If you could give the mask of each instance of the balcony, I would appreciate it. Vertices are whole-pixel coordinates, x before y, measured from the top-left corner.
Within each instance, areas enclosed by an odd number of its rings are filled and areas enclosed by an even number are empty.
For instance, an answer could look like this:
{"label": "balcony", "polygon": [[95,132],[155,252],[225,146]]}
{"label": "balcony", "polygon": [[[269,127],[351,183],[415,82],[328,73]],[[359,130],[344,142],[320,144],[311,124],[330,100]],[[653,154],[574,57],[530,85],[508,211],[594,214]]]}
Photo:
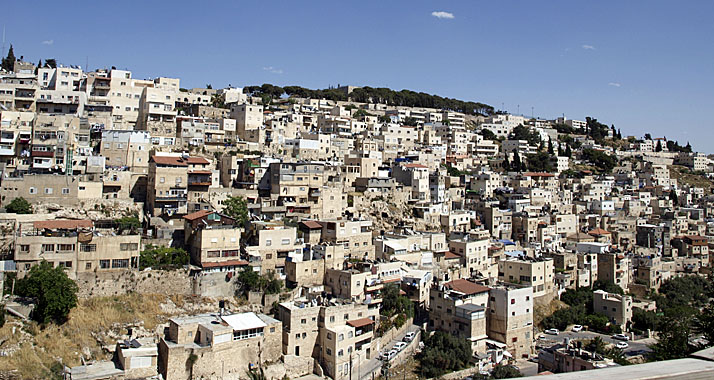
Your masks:
{"label": "balcony", "polygon": [[2,132],[2,133],[0,136],[0,143],[14,143],[15,139],[14,134],[13,132]]}
{"label": "balcony", "polygon": [[13,145],[8,145],[2,144],[4,145],[0,145],[0,156],[14,156],[15,154],[15,152],[12,146]]}
{"label": "balcony", "polygon": [[49,151],[36,150],[32,150],[31,153],[31,157],[46,157],[50,158],[54,157],[54,151],[49,150]]}

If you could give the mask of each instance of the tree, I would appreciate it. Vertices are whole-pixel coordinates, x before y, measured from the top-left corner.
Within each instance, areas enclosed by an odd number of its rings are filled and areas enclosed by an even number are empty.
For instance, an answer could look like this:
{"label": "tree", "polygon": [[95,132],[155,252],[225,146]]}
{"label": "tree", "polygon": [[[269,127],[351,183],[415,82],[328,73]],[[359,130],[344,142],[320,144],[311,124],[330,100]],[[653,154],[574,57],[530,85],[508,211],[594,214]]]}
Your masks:
{"label": "tree", "polygon": [[572,152],[571,148],[569,144],[566,144],[565,155],[567,157],[572,157]]}
{"label": "tree", "polygon": [[553,155],[554,155],[554,147],[551,139],[550,141],[549,139],[548,144],[548,154]]}
{"label": "tree", "polygon": [[210,84],[206,84],[206,89],[213,89],[212,85]]}
{"label": "tree", "polygon": [[237,224],[241,226],[245,226],[248,221],[248,211],[247,204],[246,200],[242,197],[235,197],[231,196],[223,202],[224,207],[222,211],[225,215],[235,219]]}
{"label": "tree", "polygon": [[6,211],[10,213],[21,214],[32,214],[32,207],[30,203],[22,197],[19,197],[14,199],[5,207]]}
{"label": "tree", "polygon": [[549,154],[543,151],[539,151],[536,153],[527,155],[527,162],[528,170],[538,172],[550,172],[554,170]]}
{"label": "tree", "polygon": [[57,66],[57,64],[56,59],[52,58],[45,60],[45,67],[54,68],[58,67]]}
{"label": "tree", "polygon": [[141,226],[141,222],[137,216],[126,216],[115,220],[119,233],[121,233],[126,230],[130,231],[134,234]]}
{"label": "tree", "polygon": [[408,126],[417,126],[418,122],[416,118],[412,117],[406,117],[403,122],[403,125]]}
{"label": "tree", "polygon": [[68,277],[61,266],[55,267],[44,259],[40,264],[32,267],[27,276],[17,281],[16,285],[17,293],[22,296],[35,298],[37,303],[32,315],[34,319],[41,323],[45,324],[53,321],[59,323],[66,321],[71,309],[77,305],[77,294],[78,288],[75,282]]}
{"label": "tree", "polygon": [[497,140],[497,136],[490,130],[485,128],[483,129],[481,129],[480,134],[487,140]]}
{"label": "tree", "polygon": [[422,376],[428,378],[432,378],[439,377],[447,372],[451,372],[466,368],[469,364],[473,354],[470,343],[466,340],[442,331],[438,331],[425,339],[425,348],[416,357],[419,362],[419,371]]}
{"label": "tree", "polygon": [[616,157],[599,150],[588,148],[582,150],[582,158],[598,168],[600,171],[607,172],[611,172],[613,168],[617,165],[618,161]]}
{"label": "tree", "polygon": [[655,152],[662,152],[663,148],[662,147],[661,140],[658,140],[655,148]]}
{"label": "tree", "polygon": [[8,53],[6,57],[2,59],[1,65],[2,69],[6,70],[6,71],[10,72],[14,71],[14,64],[16,60],[14,53],[13,45],[11,44],[9,48]]}
{"label": "tree", "polygon": [[695,317],[693,325],[694,331],[700,334],[702,334],[709,343],[709,345],[714,345],[714,301],[710,301],[710,303]]}
{"label": "tree", "polygon": [[162,247],[154,246],[149,244],[140,254],[140,269],[144,269],[149,267],[163,269],[177,269],[189,264],[190,258],[189,254],[184,249],[171,247]]}
{"label": "tree", "polygon": [[522,377],[522,375],[520,371],[514,367],[510,365],[503,365],[499,364],[494,367],[491,373],[492,379],[504,379]]}
{"label": "tree", "polygon": [[602,290],[611,293],[622,295],[625,293],[622,288],[611,281],[601,280],[597,280],[593,285],[593,290]]}
{"label": "tree", "polygon": [[650,347],[652,350],[652,358],[657,361],[677,359],[686,357],[696,349],[689,343],[692,327],[692,319],[686,312],[681,314],[675,313],[663,319],[658,337],[658,342]]}
{"label": "tree", "polygon": [[514,153],[513,161],[511,165],[512,166],[512,170],[518,172],[522,171],[522,165],[521,160],[519,154],[517,150],[515,150]]}
{"label": "tree", "polygon": [[652,140],[651,134],[650,133],[647,133],[644,135],[644,139],[647,140]]}
{"label": "tree", "polygon": [[378,121],[381,123],[390,123],[391,121],[391,120],[390,116],[385,115],[381,115],[378,117]]}
{"label": "tree", "polygon": [[399,287],[394,284],[389,284],[382,290],[382,303],[381,314],[389,317],[398,314],[404,314],[407,319],[414,316],[414,309],[411,300],[407,297],[399,294]]}

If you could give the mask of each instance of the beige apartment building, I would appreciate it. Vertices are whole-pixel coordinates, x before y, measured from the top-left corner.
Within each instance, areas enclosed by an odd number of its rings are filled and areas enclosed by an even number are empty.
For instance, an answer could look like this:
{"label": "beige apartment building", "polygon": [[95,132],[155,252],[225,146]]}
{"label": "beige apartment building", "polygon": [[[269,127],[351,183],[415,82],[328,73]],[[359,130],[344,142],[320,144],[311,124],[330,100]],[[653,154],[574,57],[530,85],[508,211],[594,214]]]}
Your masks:
{"label": "beige apartment building", "polygon": [[315,358],[320,364],[328,377],[335,379],[348,379],[350,375],[350,362],[357,363],[370,360],[378,354],[379,346],[379,340],[375,338],[376,325],[379,318],[379,309],[368,309],[367,305],[348,302],[342,303],[332,303],[316,300],[298,300],[291,302],[284,302],[279,305],[279,318],[283,323],[283,353],[287,355],[306,356]]}
{"label": "beige apartment building", "polygon": [[34,112],[20,111],[0,111],[0,167],[3,167],[7,170],[21,169],[28,170],[30,166],[30,160],[29,156],[32,139],[32,133],[35,117]]}
{"label": "beige apartment building", "polygon": [[[140,97],[138,118],[136,128],[138,130],[148,131],[151,135],[152,139],[152,143],[156,148],[163,149],[170,149],[177,145],[178,138],[176,118],[177,112],[175,106],[177,93],[170,89],[150,87],[145,87]],[[159,144],[163,140],[163,145]]]}
{"label": "beige apartment building", "polygon": [[149,152],[151,148],[151,138],[149,132],[145,131],[121,130],[102,131],[102,140],[100,148],[100,154],[106,158],[106,164],[107,168],[127,169],[137,173],[147,173],[149,165]]}
{"label": "beige apartment building", "polygon": [[250,131],[258,130],[262,128],[264,123],[263,106],[261,105],[257,105],[244,103],[240,104],[234,102],[231,106],[230,118],[236,120],[236,136],[242,140],[257,142],[263,142],[261,141],[256,141],[250,138]]}
{"label": "beige apartment building", "polygon": [[[172,318],[169,322],[168,334],[160,340],[159,348],[158,372],[167,380],[192,378],[229,379],[243,378],[250,365],[261,365],[279,360],[281,356],[282,327],[281,322],[266,315],[249,312],[245,313],[233,314],[214,313]],[[186,364],[192,360],[191,366]]]}
{"label": "beige apartment building", "polygon": [[619,253],[612,253],[607,252],[598,254],[597,258],[597,270],[598,272],[597,279],[609,282],[612,282],[619,286],[624,290],[627,290],[632,279],[631,267],[631,259],[623,254]]}
{"label": "beige apartment building", "polygon": [[522,358],[527,357],[534,353],[533,338],[533,288],[528,286],[518,286],[510,284],[504,284],[491,287],[489,294],[489,298],[487,318],[488,322],[488,337],[505,344],[508,351],[515,358]]}
{"label": "beige apartment building", "polygon": [[201,267],[204,272],[217,272],[234,271],[249,264],[246,260],[241,260],[241,250],[240,239],[243,229],[235,225],[235,219],[210,210],[202,210],[184,216],[184,228],[185,244],[188,248],[192,263]]}
{"label": "beige apartment building", "polygon": [[176,154],[168,155],[153,155],[150,160],[147,184],[147,210],[154,216],[164,215],[184,214],[188,213],[189,190],[200,193],[205,192],[210,185],[211,173],[205,174],[210,164],[205,158]]}
{"label": "beige apartment building", "polygon": [[298,257],[302,258],[304,245],[304,240],[297,238],[297,229],[294,227],[289,227],[267,222],[252,222],[248,236],[247,245],[245,249],[249,257],[250,265],[257,269],[263,274],[270,272],[274,272],[282,276],[285,274],[286,259],[289,257]]}
{"label": "beige apartment building", "polygon": [[459,255],[462,259],[462,277],[469,277],[477,275],[488,277],[490,270],[490,261],[488,255],[488,249],[490,245],[489,239],[485,238],[476,238],[466,235],[463,239],[449,240],[449,248],[452,253]]}
{"label": "beige apartment building", "polygon": [[632,297],[625,295],[620,295],[606,292],[602,290],[597,290],[593,292],[593,312],[607,316],[611,323],[620,326],[624,332],[628,324],[631,320],[632,316]]}
{"label": "beige apartment building", "polygon": [[138,268],[141,247],[139,234],[123,234],[117,235],[111,230],[97,228],[91,220],[49,220],[47,221],[37,221],[20,226],[16,234],[14,258],[19,277],[25,276],[33,266],[44,260],[49,262],[55,267],[63,267],[70,278],[76,279],[78,275],[85,273],[100,273],[133,270]]}
{"label": "beige apartment building", "polygon": [[553,294],[554,290],[554,270],[553,259],[549,258],[533,258],[524,256],[516,257],[512,256],[498,262],[498,279],[501,281],[514,284],[527,285],[533,288],[533,297],[539,297]]}
{"label": "beige apartment building", "polygon": [[321,221],[322,231],[321,240],[325,242],[337,245],[342,244],[345,248],[345,254],[347,258],[366,259],[375,259],[375,249],[372,241],[371,220],[344,220],[338,219],[334,220]]}
{"label": "beige apartment building", "polygon": [[486,348],[487,328],[486,312],[489,300],[489,288],[465,279],[460,279],[449,282],[432,286],[429,298],[429,321],[428,325],[430,329],[443,331],[470,341],[473,352],[484,352]]}

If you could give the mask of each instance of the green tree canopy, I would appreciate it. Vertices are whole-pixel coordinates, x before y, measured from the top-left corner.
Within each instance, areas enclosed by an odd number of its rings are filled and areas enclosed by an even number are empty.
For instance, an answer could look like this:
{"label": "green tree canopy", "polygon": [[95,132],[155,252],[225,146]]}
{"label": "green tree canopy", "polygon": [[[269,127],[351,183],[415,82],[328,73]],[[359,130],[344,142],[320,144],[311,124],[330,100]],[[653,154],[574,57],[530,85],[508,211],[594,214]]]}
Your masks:
{"label": "green tree canopy", "polygon": [[22,214],[31,214],[33,213],[31,204],[28,201],[21,197],[13,199],[5,208],[7,212],[11,213]]}
{"label": "green tree canopy", "polygon": [[171,247],[159,247],[151,245],[147,245],[145,249],[140,254],[140,268],[143,269],[149,267],[156,269],[177,269],[189,264],[190,258],[189,254],[184,249]]}
{"label": "green tree canopy", "polygon": [[37,299],[37,304],[32,316],[36,320],[41,323],[48,323],[52,321],[59,323],[66,321],[71,309],[77,305],[77,294],[78,288],[75,282],[68,277],[63,268],[59,266],[55,268],[48,262],[43,260],[40,264],[31,268],[29,273],[23,278],[17,281],[16,290],[19,295]]}
{"label": "green tree canopy", "polygon": [[236,219],[236,223],[241,226],[245,226],[248,221],[248,211],[247,204],[246,200],[242,197],[235,197],[231,196],[223,202],[224,207],[222,211],[226,215]]}
{"label": "green tree canopy", "polygon": [[15,70],[14,69],[14,65],[16,60],[16,58],[14,54],[14,49],[12,44],[10,44],[10,45],[7,56],[3,58],[2,57],[1,65],[2,69],[3,69],[10,72]]}
{"label": "green tree canopy", "polygon": [[470,343],[465,339],[460,338],[442,331],[437,331],[433,335],[429,336],[424,340],[425,348],[416,357],[419,362],[419,371],[422,376],[428,378],[436,378],[446,373],[463,369],[469,366],[473,354]]}

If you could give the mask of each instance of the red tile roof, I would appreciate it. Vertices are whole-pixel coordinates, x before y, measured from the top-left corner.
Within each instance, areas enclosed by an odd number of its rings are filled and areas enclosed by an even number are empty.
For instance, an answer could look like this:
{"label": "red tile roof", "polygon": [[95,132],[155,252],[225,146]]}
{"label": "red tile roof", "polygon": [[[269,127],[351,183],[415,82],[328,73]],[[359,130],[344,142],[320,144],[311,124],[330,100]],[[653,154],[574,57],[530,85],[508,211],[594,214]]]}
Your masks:
{"label": "red tile roof", "polygon": [[409,163],[411,164],[405,164],[404,167],[407,168],[426,168],[428,167],[421,164]]}
{"label": "red tile roof", "polygon": [[353,327],[357,328],[366,326],[374,323],[376,322],[369,318],[359,318],[361,319],[352,320],[348,321],[347,324]]}
{"label": "red tile roof", "polygon": [[608,231],[601,228],[596,228],[588,232],[589,235],[608,235],[612,234]]}
{"label": "red tile roof", "polygon": [[37,221],[33,222],[33,226],[37,229],[68,229],[68,230],[80,228],[89,228],[93,227],[93,222],[90,220],[50,220],[46,221]]}
{"label": "red tile roof", "polygon": [[184,166],[188,166],[188,163],[181,158],[182,157],[164,156],[153,156],[152,159],[156,164],[161,165]]}
{"label": "red tile roof", "polygon": [[456,259],[461,257],[458,254],[448,251],[445,254],[445,259]]}
{"label": "red tile roof", "polygon": [[322,229],[322,225],[318,222],[317,221],[307,220],[309,221],[305,221],[301,222],[301,224],[310,229]]}
{"label": "red tile roof", "polygon": [[528,172],[524,173],[524,176],[535,177],[554,177],[555,175],[551,173],[539,172]]}
{"label": "red tile roof", "polygon": [[183,216],[184,219],[191,221],[199,219],[213,213],[213,211],[207,210],[202,210]]}
{"label": "red tile roof", "polygon": [[470,281],[465,279],[458,279],[444,284],[447,288],[469,295],[479,293],[488,292],[490,288]]}
{"label": "red tile roof", "polygon": [[189,164],[210,164],[210,163],[207,159],[200,157],[189,157],[187,161],[188,161]]}
{"label": "red tile roof", "polygon": [[230,261],[218,262],[212,262],[202,263],[202,268],[213,268],[217,267],[234,266],[243,266],[248,265],[248,262],[244,260],[228,260]]}

